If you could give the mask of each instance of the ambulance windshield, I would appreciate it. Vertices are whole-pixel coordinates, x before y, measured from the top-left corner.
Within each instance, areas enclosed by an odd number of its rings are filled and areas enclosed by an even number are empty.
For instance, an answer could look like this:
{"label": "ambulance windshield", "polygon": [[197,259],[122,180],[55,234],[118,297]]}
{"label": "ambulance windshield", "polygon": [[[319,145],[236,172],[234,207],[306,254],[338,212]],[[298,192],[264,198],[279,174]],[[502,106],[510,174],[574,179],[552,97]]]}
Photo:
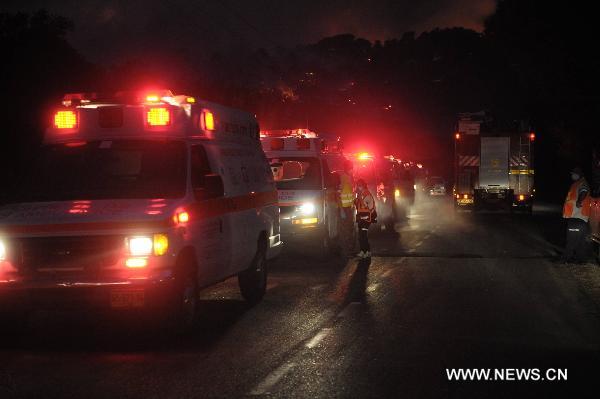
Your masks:
{"label": "ambulance windshield", "polygon": [[119,140],[121,141],[96,141],[84,143],[62,144],[45,146],[29,170],[18,179],[19,183],[11,192],[9,202],[61,201],[83,199],[130,199],[153,198],[177,198],[185,196],[186,179],[185,166],[186,155],[184,143],[179,141]]}
{"label": "ambulance windshield", "polygon": [[277,189],[282,190],[318,190],[323,189],[319,159],[312,157],[282,157],[280,158],[274,158],[270,159],[270,163]]}

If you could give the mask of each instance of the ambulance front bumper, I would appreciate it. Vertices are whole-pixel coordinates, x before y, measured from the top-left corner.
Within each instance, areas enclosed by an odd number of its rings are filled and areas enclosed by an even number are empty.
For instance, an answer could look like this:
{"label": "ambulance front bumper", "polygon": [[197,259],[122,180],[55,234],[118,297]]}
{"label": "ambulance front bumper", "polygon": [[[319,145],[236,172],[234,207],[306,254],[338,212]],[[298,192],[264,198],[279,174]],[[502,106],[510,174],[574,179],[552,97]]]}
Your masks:
{"label": "ambulance front bumper", "polygon": [[323,225],[317,217],[306,217],[308,218],[288,219],[280,219],[280,227],[282,239],[299,238],[321,235],[323,229]]}
{"label": "ambulance front bumper", "polygon": [[140,308],[155,308],[165,304],[175,288],[174,279],[170,270],[166,271],[155,272],[146,276],[124,279],[105,279],[101,281],[86,279],[63,281],[59,279],[49,280],[0,280],[0,311],[36,310],[41,309],[56,310],[86,308],[122,310]]}

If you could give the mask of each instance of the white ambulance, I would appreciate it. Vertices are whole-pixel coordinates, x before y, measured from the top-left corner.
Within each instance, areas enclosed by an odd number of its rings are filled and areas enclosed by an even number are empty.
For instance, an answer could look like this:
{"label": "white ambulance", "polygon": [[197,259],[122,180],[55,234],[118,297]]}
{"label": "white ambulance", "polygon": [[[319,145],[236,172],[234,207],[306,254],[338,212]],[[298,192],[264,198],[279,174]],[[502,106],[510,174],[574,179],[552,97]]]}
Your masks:
{"label": "white ambulance", "polygon": [[148,92],[120,92],[106,99],[93,93],[65,95],[62,109],[57,109],[45,136],[43,148],[32,157],[32,166],[15,187],[6,188],[10,193],[0,208],[0,307],[34,309],[43,304],[58,307],[74,304],[120,309],[164,307],[180,324],[188,326],[194,322],[199,289],[237,275],[242,296],[250,302],[258,302],[265,294],[267,274],[266,260],[277,255],[281,247],[276,189],[270,167],[260,146],[258,125],[254,115],[184,95],[174,96],[168,89]]}
{"label": "white ambulance", "polygon": [[328,146],[326,141],[307,129],[295,129],[293,130],[274,130],[261,132],[261,142],[270,164],[277,185],[281,228],[283,240],[293,241],[297,239],[304,243],[312,241],[321,256],[326,256],[338,248],[336,242],[339,234],[340,212],[338,194],[338,183],[334,175],[335,169],[342,167],[344,156],[334,144]]}

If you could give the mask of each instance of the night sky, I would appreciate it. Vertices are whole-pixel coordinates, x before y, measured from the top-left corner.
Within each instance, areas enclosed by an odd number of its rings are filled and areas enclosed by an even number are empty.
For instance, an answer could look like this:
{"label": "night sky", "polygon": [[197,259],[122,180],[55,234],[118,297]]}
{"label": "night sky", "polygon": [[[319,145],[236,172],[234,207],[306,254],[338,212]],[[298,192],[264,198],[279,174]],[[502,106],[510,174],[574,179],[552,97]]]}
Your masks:
{"label": "night sky", "polygon": [[0,10],[10,12],[23,11],[28,12],[43,8],[52,13],[66,16],[75,23],[75,30],[69,37],[73,45],[93,62],[109,64],[117,60],[129,58],[156,48],[193,49],[201,52],[250,50],[260,47],[290,46],[315,42],[324,37],[342,33],[350,33],[373,41],[399,37],[406,31],[422,32],[437,28],[460,26],[481,31],[485,17],[493,13],[495,8],[495,0],[385,0],[377,1],[347,0],[305,0],[301,1],[261,0],[246,1],[234,0],[201,1],[177,0],[164,1],[150,0],[107,1],[95,0],[63,0],[59,1],[27,0],[13,1],[3,1]]}

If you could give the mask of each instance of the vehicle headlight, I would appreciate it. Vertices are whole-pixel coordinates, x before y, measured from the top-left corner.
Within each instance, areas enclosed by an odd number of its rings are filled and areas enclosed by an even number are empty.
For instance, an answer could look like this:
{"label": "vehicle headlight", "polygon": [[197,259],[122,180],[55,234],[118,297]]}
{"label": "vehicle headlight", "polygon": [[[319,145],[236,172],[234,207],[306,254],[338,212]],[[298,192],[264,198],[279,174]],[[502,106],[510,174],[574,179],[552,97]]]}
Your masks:
{"label": "vehicle headlight", "polygon": [[315,203],[304,203],[299,207],[299,211],[304,215],[310,215],[315,213],[316,208],[314,204]]}
{"label": "vehicle headlight", "polygon": [[168,249],[168,237],[164,234],[155,234],[152,236],[140,236],[128,237],[126,241],[128,251],[130,256],[140,257],[149,256],[153,254],[159,256],[164,255]]}
{"label": "vehicle headlight", "polygon": [[399,198],[401,195],[401,191],[399,189],[395,189],[395,190],[394,194],[396,198]]}
{"label": "vehicle headlight", "polygon": [[1,239],[0,242],[0,261],[5,261],[6,259],[6,247],[3,241]]}

